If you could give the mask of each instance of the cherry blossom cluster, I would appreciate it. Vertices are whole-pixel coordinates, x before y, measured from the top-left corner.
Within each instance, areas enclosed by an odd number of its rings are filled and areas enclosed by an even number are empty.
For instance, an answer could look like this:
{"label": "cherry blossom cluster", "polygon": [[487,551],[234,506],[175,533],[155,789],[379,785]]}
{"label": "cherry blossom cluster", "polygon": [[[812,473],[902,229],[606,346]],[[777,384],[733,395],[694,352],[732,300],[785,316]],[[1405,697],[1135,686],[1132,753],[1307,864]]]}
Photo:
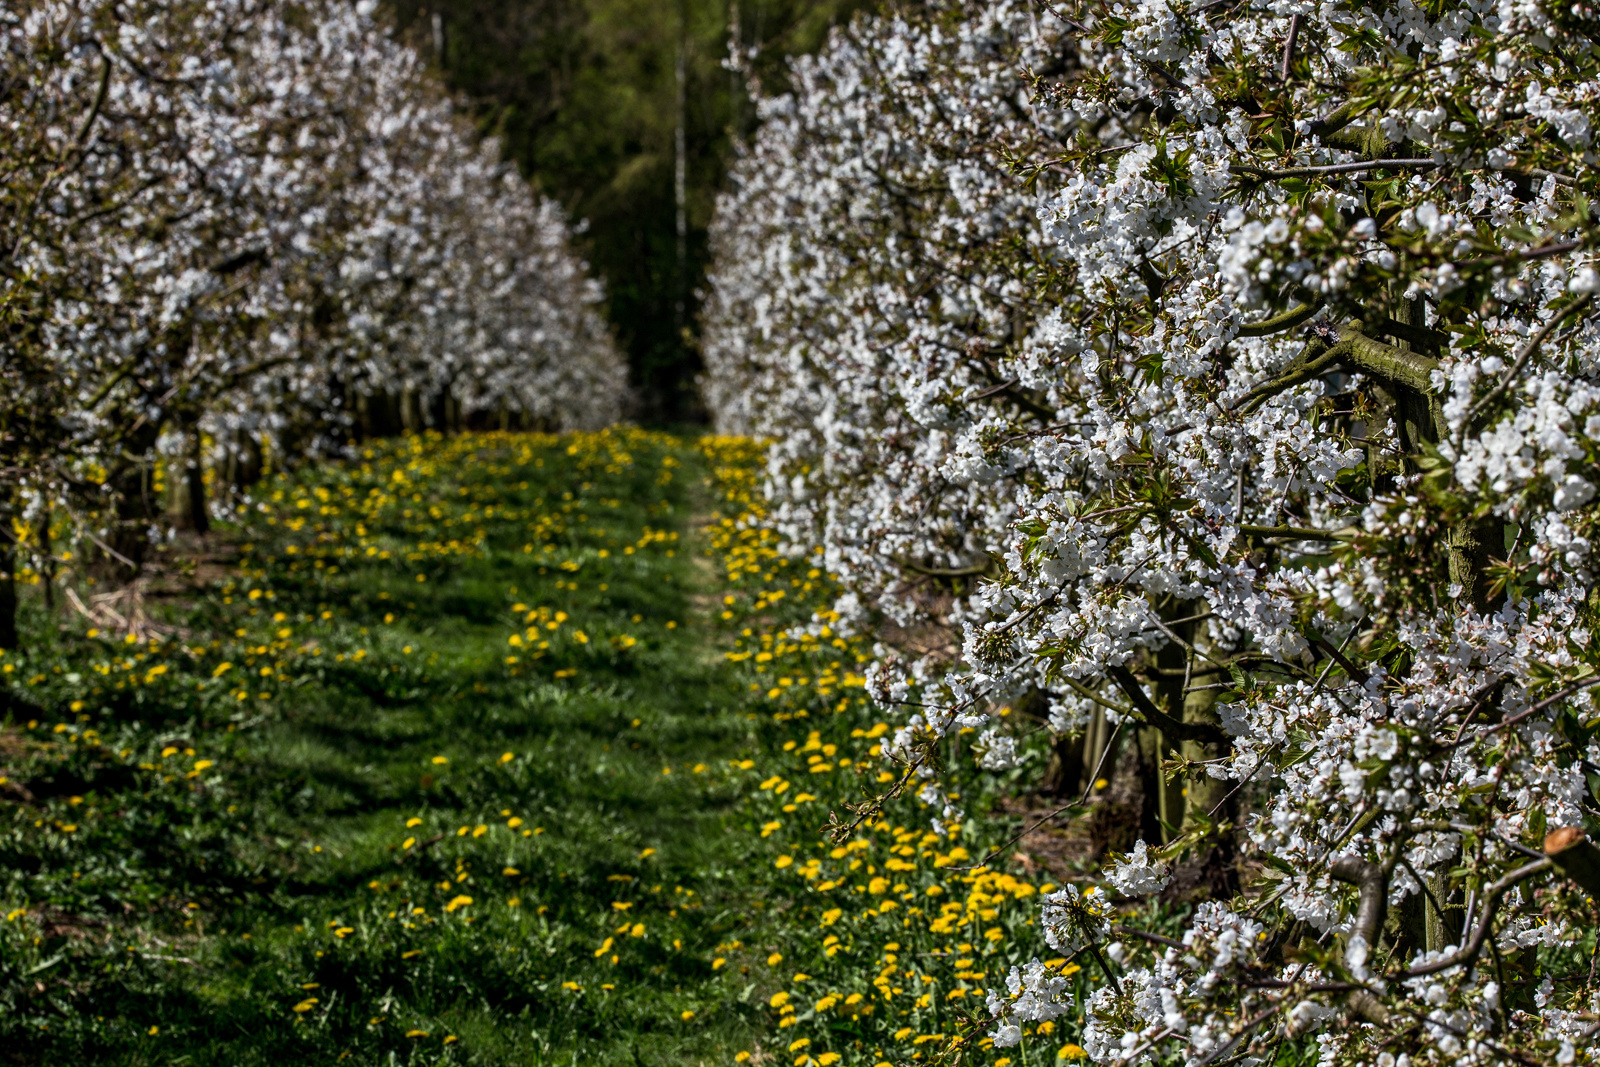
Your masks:
{"label": "cherry blossom cluster", "polygon": [[[884,636],[869,685],[903,724],[884,749],[941,825],[961,815],[938,784],[954,733],[975,729],[983,766],[1009,762],[1019,719],[1068,735],[1099,714],[1119,732],[1153,734],[1187,794],[1180,826],[1113,862],[1106,882],[1124,904],[1200,881],[1217,888],[1177,939],[1116,925],[1085,935],[1078,899],[1047,901],[1043,924],[1098,961],[1082,1045],[1096,1062],[1236,1062],[1297,1041],[1329,1063],[1591,1062],[1600,1032],[1600,991],[1588,962],[1600,884],[1600,734],[1591,553],[1600,512],[1600,315],[1594,130],[1600,111],[1600,8],[1526,1],[1021,3],[948,0],[858,20],[794,70],[794,91],[772,99],[720,205],[706,324],[707,396],[722,426],[772,438],[767,490],[794,551],[820,551],[850,589],[838,610]],[[1065,995],[1046,976],[1023,974],[990,1005],[996,1045],[1021,1040]]]}

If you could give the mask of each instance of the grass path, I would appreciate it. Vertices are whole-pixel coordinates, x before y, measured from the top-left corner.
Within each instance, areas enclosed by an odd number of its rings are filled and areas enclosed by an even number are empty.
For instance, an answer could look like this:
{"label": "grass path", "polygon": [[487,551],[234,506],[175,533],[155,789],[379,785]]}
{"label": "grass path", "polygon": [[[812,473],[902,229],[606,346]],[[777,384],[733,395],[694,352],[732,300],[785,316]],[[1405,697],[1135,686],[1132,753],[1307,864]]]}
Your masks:
{"label": "grass path", "polygon": [[717,452],[672,437],[629,431],[561,437],[491,435],[375,444],[357,461],[269,481],[227,534],[243,553],[231,575],[151,611],[160,624],[129,636],[105,626],[59,634],[34,604],[31,652],[0,655],[7,709],[0,752],[0,1063],[255,1064],[879,1064],[927,1061],[968,1026],[965,997],[983,994],[982,958],[1024,959],[1034,885],[1001,873],[947,872],[984,843],[968,831],[965,850],[930,833],[913,800],[901,825],[887,814],[842,848],[816,833],[827,812],[892,778],[872,756],[882,731],[857,687],[860,646],[814,624],[827,581],[746,518],[702,531],[754,477],[749,445]]}

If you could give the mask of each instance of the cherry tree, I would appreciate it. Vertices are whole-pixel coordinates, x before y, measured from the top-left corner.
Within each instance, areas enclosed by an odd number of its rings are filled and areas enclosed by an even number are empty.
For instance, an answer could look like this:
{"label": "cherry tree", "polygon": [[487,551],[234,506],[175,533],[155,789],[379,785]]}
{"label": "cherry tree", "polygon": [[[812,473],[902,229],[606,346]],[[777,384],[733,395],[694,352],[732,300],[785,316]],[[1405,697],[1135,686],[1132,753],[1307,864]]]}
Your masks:
{"label": "cherry tree", "polygon": [[[1299,1041],[1331,1063],[1570,1062],[1593,1057],[1600,1001],[1588,954],[1600,884],[1597,726],[1590,574],[1600,413],[1595,219],[1596,11],[1528,3],[1145,3],[954,4],[857,23],[798,73],[795,94],[763,103],[766,120],[722,204],[708,333],[708,396],[725,424],[775,436],[769,487],[795,546],[820,545],[852,590],[846,613],[901,623],[928,609],[927,578],[964,578],[932,607],[960,636],[959,654],[892,641],[876,671],[876,693],[905,714],[889,752],[945,825],[961,816],[937,785],[953,732],[984,729],[983,759],[1002,763],[1016,744],[997,723],[999,707],[1034,698],[1066,734],[1095,709],[1117,728],[1156,732],[1182,811],[1111,864],[1104,885],[1068,887],[1043,902],[1044,935],[1062,955],[1095,960],[1083,1045],[1095,1062],[1233,1063]],[[1018,968],[990,1000],[989,1040],[1004,1048],[1063,1011],[1069,987],[1041,966]],[[1178,939],[1143,932],[1118,907],[1180,884],[1200,898]],[[975,231],[993,272],[972,285]]]}

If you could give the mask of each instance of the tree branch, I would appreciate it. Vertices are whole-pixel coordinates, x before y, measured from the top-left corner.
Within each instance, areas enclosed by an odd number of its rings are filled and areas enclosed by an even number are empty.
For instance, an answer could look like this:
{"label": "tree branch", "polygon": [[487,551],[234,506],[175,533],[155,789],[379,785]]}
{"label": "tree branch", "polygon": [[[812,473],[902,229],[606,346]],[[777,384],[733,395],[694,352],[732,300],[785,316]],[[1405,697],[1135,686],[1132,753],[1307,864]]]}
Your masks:
{"label": "tree branch", "polygon": [[1188,947],[1183,942],[1151,932],[1118,924],[1113,926],[1111,932],[1116,936],[1140,939],[1151,943],[1184,950]]}
{"label": "tree branch", "polygon": [[1600,849],[1588,840],[1583,830],[1577,827],[1563,827],[1547,835],[1544,842],[1544,852],[1560,873],[1580,886],[1592,897],[1600,900]]}
{"label": "tree branch", "polygon": [[1432,372],[1438,368],[1438,362],[1422,354],[1404,351],[1367,337],[1354,330],[1341,333],[1341,344],[1350,346],[1342,358],[1361,370],[1426,395],[1433,392]]}
{"label": "tree branch", "polygon": [[112,67],[109,55],[101,51],[101,69],[96,93],[89,111],[85,116],[74,138],[72,145],[73,150],[81,150],[87,141],[93,126],[102,110],[107,97]]}
{"label": "tree branch", "polygon": [[1424,326],[1417,326],[1388,317],[1379,324],[1380,332],[1407,342],[1415,346],[1424,346],[1430,349],[1438,349],[1448,346],[1450,339],[1449,335]]}
{"label": "tree branch", "polygon": [[[1357,908],[1351,938],[1360,937],[1370,953],[1376,949],[1379,932],[1387,912],[1387,873],[1381,865],[1353,856],[1346,856],[1336,861],[1330,868],[1329,874],[1336,880],[1357,886],[1359,895]],[[1388,1011],[1379,999],[1366,989],[1352,991],[1345,1003],[1351,1013],[1381,1025],[1388,1021]]]}
{"label": "tree branch", "polygon": [[1229,745],[1233,739],[1217,726],[1207,723],[1191,723],[1174,718],[1156,706],[1146,693],[1143,687],[1128,669],[1122,665],[1105,668],[1105,675],[1121,688],[1149,725],[1159,727],[1171,740],[1200,742]]}
{"label": "tree branch", "polygon": [[1233,164],[1228,168],[1232,173],[1248,175],[1255,179],[1268,181],[1297,177],[1309,177],[1362,172],[1375,169],[1432,169],[1441,165],[1432,159],[1410,158],[1392,158],[1270,170],[1245,164]]}
{"label": "tree branch", "polygon": [[911,562],[904,562],[900,565],[908,570],[925,576],[947,578],[977,577],[989,572],[993,567],[993,561],[987,559],[983,564],[962,568],[930,568]]}
{"label": "tree branch", "polygon": [[1356,535],[1349,533],[1327,531],[1283,525],[1274,526],[1254,525],[1240,525],[1238,528],[1241,533],[1262,537],[1281,537],[1304,540],[1316,540],[1333,542],[1354,540]]}
{"label": "tree branch", "polygon": [[1239,327],[1236,337],[1262,337],[1292,329],[1311,319],[1324,305],[1320,297],[1310,302],[1255,323],[1244,324]]}
{"label": "tree branch", "polygon": [[1319,636],[1313,639],[1312,644],[1344,669],[1349,677],[1363,685],[1368,681],[1369,673],[1354,664],[1344,656],[1342,652],[1325,639]]}
{"label": "tree branch", "polygon": [[1342,345],[1329,346],[1325,340],[1314,337],[1278,378],[1261,383],[1252,388],[1230,411],[1245,415],[1251,414],[1273,396],[1289,388],[1318,376],[1342,357]]}
{"label": "tree branch", "polygon": [[1341,130],[1370,108],[1371,104],[1358,104],[1354,99],[1341,105],[1324,117],[1312,122],[1309,131],[1310,135],[1325,139],[1328,136]]}
{"label": "tree branch", "polygon": [[1280,66],[1280,81],[1288,82],[1291,74],[1293,61],[1298,38],[1302,27],[1304,16],[1295,13],[1291,18]]}
{"label": "tree branch", "polygon": [[1552,868],[1554,864],[1549,857],[1516,869],[1501,877],[1485,891],[1482,900],[1482,917],[1470,940],[1459,950],[1446,957],[1399,973],[1398,978],[1413,978],[1429,975],[1471,962],[1480,954],[1493,923],[1495,910],[1506,892],[1524,880]]}
{"label": "tree branch", "polygon": [[1507,392],[1541,345],[1559,325],[1576,313],[1586,309],[1593,303],[1593,294],[1586,294],[1553,316],[1526,342],[1511,366],[1492,390],[1470,408],[1463,422],[1463,433],[1477,415]]}

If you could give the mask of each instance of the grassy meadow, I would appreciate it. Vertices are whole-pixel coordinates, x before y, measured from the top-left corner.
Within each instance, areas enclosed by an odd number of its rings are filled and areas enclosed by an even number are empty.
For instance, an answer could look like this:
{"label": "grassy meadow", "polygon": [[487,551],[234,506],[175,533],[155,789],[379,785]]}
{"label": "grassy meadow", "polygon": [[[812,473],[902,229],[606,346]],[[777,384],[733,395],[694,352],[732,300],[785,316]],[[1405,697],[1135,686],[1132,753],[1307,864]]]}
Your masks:
{"label": "grassy meadow", "polygon": [[[843,840],[822,832],[829,816],[897,781],[876,747],[890,725],[861,688],[871,637],[834,632],[833,586],[812,558],[782,554],[755,497],[761,452],[751,442],[616,430],[597,434],[428,436],[369,443],[355,459],[279,475],[259,486],[211,539],[217,563],[169,550],[142,601],[73,590],[85,612],[29,594],[25,649],[0,656],[0,1064],[842,1064],[1046,1064],[1082,1056],[1072,1016],[1016,1050],[992,1050],[980,1030],[985,998],[1014,964],[1052,956],[1037,934],[1036,894],[1051,887],[1001,847],[1018,826],[1003,816],[972,820],[951,838],[931,833],[926,807],[906,794]],[[972,770],[960,782],[968,811],[988,812],[998,781]],[[1042,748],[1007,775],[1039,775]]]}

